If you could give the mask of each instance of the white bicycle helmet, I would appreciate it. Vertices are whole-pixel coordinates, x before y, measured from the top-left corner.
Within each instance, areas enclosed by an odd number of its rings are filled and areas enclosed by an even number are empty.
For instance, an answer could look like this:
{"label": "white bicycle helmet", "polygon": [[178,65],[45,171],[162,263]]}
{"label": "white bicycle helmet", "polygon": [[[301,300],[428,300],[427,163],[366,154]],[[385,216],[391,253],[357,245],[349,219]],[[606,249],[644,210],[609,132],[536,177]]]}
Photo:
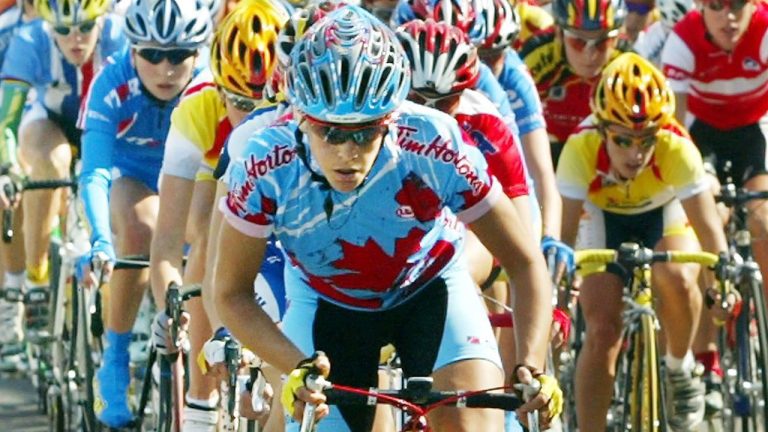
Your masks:
{"label": "white bicycle helmet", "polygon": [[209,7],[210,0],[135,0],[126,12],[125,31],[132,44],[137,45],[154,43],[166,46],[173,46],[183,48],[197,48],[208,42],[212,29],[211,11]]}

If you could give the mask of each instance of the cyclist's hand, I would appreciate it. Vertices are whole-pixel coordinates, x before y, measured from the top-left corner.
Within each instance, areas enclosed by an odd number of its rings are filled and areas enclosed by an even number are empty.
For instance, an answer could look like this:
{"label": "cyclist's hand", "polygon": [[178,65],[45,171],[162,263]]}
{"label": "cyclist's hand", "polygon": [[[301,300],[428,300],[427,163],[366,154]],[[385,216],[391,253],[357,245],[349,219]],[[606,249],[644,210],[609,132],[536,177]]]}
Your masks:
{"label": "cyclist's hand", "polygon": [[19,202],[20,194],[16,192],[18,188],[12,177],[9,175],[0,175],[0,210],[4,210],[16,207]]}
{"label": "cyclist's hand", "polygon": [[557,348],[563,345],[569,338],[571,327],[571,317],[559,307],[553,309],[553,317],[550,338],[551,336],[551,342],[554,348]]}
{"label": "cyclist's hand", "polygon": [[292,372],[287,376],[283,385],[281,397],[281,402],[286,414],[297,420],[301,421],[304,411],[305,404],[310,403],[316,405],[315,414],[315,418],[318,420],[329,414],[329,408],[325,401],[325,396],[321,391],[308,389],[306,380],[307,376],[311,374],[327,377],[330,372],[330,362],[323,352],[318,351],[309,359],[302,360]]}
{"label": "cyclist's hand", "polygon": [[113,246],[109,242],[96,241],[89,252],[78,258],[76,265],[76,278],[88,288],[97,287],[103,283],[108,283],[110,279],[116,259]]}
{"label": "cyclist's hand", "polygon": [[723,325],[729,319],[736,316],[740,313],[742,305],[742,299],[739,292],[734,289],[729,289],[725,297],[725,302],[720,290],[713,288],[708,288],[705,293],[705,303],[709,309],[712,318],[716,324]]}
{"label": "cyclist's hand", "polygon": [[[563,402],[563,394],[556,379],[548,375],[538,373],[534,374],[530,368],[523,366],[517,366],[512,377],[515,381],[514,388],[520,392],[527,401],[517,411],[519,420],[526,426],[528,422],[528,413],[538,410],[539,414],[539,420],[541,429],[546,429],[550,426],[552,421],[562,412]],[[526,395],[526,392],[533,388],[538,388],[538,392],[532,395]]]}
{"label": "cyclist's hand", "polygon": [[555,280],[559,281],[565,272],[570,273],[575,269],[574,252],[572,248],[564,243],[550,236],[544,236],[541,241],[541,249],[545,256],[546,257],[553,256],[556,271]]}
{"label": "cyclist's hand", "polygon": [[182,349],[186,349],[188,344],[187,331],[189,320],[189,314],[184,311],[181,315],[176,341],[171,340],[171,335],[169,330],[172,323],[172,318],[163,311],[157,313],[151,325],[152,335],[152,343],[159,354],[163,355],[167,355],[175,353]]}
{"label": "cyclist's hand", "polygon": [[[247,419],[256,420],[266,419],[269,415],[271,410],[271,405],[274,394],[274,390],[270,384],[265,382],[263,386],[254,385],[249,381],[242,392],[240,400],[240,414]],[[263,381],[263,378],[259,378],[256,382]]]}
{"label": "cyclist's hand", "polygon": [[226,361],[225,345],[227,340],[233,337],[226,327],[220,327],[209,340],[206,341],[197,358],[197,363],[204,375],[214,377],[220,380],[226,380],[228,373]]}

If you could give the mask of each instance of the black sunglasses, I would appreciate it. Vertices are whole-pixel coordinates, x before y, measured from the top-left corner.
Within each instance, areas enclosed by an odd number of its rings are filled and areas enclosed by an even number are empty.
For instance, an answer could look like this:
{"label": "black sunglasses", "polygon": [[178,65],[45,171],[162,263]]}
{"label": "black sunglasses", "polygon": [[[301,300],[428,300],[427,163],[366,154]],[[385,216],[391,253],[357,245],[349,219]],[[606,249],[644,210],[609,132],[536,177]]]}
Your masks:
{"label": "black sunglasses", "polygon": [[58,34],[62,36],[67,36],[71,33],[73,29],[77,29],[78,32],[83,35],[88,34],[95,28],[96,24],[95,19],[90,21],[85,21],[78,24],[70,25],[57,25],[53,26],[53,30]]}
{"label": "black sunglasses", "polygon": [[138,55],[148,62],[154,65],[160,64],[165,58],[171,65],[179,65],[189,58],[193,56],[198,52],[194,49],[174,48],[170,49],[158,48],[136,48]]}
{"label": "black sunglasses", "polygon": [[358,146],[364,146],[369,144],[380,136],[385,134],[388,129],[388,125],[376,125],[360,128],[350,129],[318,124],[311,121],[309,123],[315,130],[317,134],[323,136],[326,143],[332,145],[339,145],[348,142],[353,142]]}

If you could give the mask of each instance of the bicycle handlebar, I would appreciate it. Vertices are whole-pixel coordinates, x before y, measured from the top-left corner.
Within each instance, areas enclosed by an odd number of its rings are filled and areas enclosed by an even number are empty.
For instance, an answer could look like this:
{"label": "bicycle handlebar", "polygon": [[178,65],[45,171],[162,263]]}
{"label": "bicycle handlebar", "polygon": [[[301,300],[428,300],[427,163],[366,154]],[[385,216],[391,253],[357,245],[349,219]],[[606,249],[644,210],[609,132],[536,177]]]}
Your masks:
{"label": "bicycle handlebar", "polygon": [[637,266],[662,262],[681,263],[696,263],[708,266],[714,266],[718,263],[719,259],[718,255],[712,253],[699,251],[695,252],[689,251],[654,251],[650,249],[638,247],[630,250],[628,244],[623,244],[622,247],[627,247],[627,249],[592,249],[580,250],[575,252],[575,261],[577,265],[589,263],[602,264],[607,264],[613,262],[625,263]]}
{"label": "bicycle handlebar", "polygon": [[721,187],[720,195],[716,197],[716,201],[723,203],[728,207],[734,207],[743,205],[752,200],[763,199],[768,199],[768,191],[755,191],[742,188],[737,188],[732,184],[726,184]]}
{"label": "bicycle handlebar", "polygon": [[[27,190],[55,189],[65,187],[76,188],[77,182],[70,179],[62,179],[35,181],[25,180],[19,183],[13,182],[5,184],[3,192],[11,203],[15,200],[15,196]],[[2,211],[2,240],[6,243],[10,243],[14,235],[13,226],[13,209],[9,208]]]}
{"label": "bicycle handlebar", "polygon": [[485,393],[464,395],[459,391],[430,391],[424,399],[414,400],[407,390],[393,390],[377,389],[372,396],[352,393],[332,387],[324,391],[328,404],[339,405],[350,405],[365,406],[378,403],[387,403],[381,399],[385,396],[425,406],[439,403],[452,398],[457,399],[445,406],[451,406],[471,408],[490,408],[510,411],[515,410],[524,403],[517,395],[509,393]]}

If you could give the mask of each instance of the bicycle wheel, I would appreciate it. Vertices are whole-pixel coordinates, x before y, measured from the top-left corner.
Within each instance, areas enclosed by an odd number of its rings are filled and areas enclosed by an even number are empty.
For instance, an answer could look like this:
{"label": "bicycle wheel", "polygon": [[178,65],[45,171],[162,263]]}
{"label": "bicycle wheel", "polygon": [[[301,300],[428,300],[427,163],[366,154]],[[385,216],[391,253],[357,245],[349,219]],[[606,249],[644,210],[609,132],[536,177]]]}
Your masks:
{"label": "bicycle wheel", "polygon": [[743,301],[743,306],[734,326],[732,361],[736,372],[735,382],[730,382],[727,387],[729,402],[732,406],[733,422],[734,427],[739,427],[743,431],[768,431],[768,407],[765,402],[768,397],[768,325],[766,318],[763,287],[758,275],[751,277],[743,277],[739,285]]}
{"label": "bicycle wheel", "polygon": [[642,354],[642,367],[643,373],[638,377],[640,385],[637,389],[642,389],[642,403],[640,411],[640,424],[638,430],[652,432],[666,430],[666,425],[663,419],[664,411],[660,371],[660,363],[657,348],[655,317],[646,314],[641,316]]}
{"label": "bicycle wheel", "polygon": [[94,342],[91,332],[91,319],[90,302],[88,298],[88,289],[75,284],[74,288],[77,299],[77,350],[78,382],[81,393],[81,404],[83,412],[83,425],[85,430],[91,432],[101,430],[101,425],[95,414],[95,392],[93,386],[93,379],[98,366],[99,348]]}
{"label": "bicycle wheel", "polygon": [[585,324],[580,309],[577,305],[574,309],[574,315],[570,338],[566,343],[559,355],[558,378],[561,384],[565,399],[563,409],[561,416],[562,422],[562,428],[564,432],[577,431],[578,427],[576,415],[576,406],[574,381],[576,369],[576,363],[580,350],[582,346],[585,333]]}

